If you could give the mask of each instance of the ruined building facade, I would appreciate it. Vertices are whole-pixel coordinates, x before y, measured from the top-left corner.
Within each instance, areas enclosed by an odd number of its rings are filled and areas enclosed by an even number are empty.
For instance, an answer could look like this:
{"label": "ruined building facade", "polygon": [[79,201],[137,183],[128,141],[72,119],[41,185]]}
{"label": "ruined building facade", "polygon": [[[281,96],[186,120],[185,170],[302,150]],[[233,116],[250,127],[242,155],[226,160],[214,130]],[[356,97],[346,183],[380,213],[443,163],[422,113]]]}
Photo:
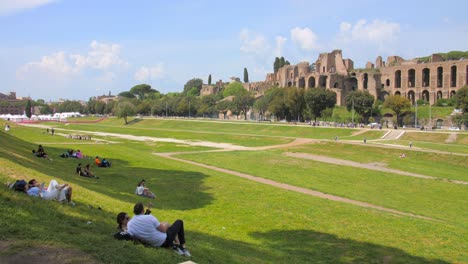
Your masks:
{"label": "ruined building facade", "polygon": [[335,50],[330,53],[322,53],[312,66],[307,62],[302,62],[295,65],[287,65],[281,68],[275,73],[268,73],[264,82],[248,83],[243,85],[246,89],[257,94],[263,94],[266,90],[275,85],[281,87],[297,87],[307,89],[311,89],[319,87],[333,90],[337,95],[337,105],[344,105],[346,95],[355,90],[367,91],[375,97],[383,100],[385,95],[399,95],[407,97],[414,104],[416,100],[423,99],[433,104],[440,98],[450,98],[455,95],[458,89],[468,84],[468,59],[445,61],[437,54],[432,55],[429,62],[423,62],[417,59],[405,60],[397,56],[389,56],[386,62],[379,56],[374,63],[368,62],[365,69],[354,69],[353,61],[349,59],[343,59],[341,50]]}

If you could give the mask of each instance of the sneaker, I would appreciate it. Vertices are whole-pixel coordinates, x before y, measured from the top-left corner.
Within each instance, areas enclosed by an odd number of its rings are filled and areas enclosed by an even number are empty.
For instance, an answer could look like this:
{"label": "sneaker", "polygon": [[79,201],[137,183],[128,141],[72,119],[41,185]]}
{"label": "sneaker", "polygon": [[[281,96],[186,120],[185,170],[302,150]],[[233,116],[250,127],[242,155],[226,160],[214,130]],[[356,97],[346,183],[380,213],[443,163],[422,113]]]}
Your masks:
{"label": "sneaker", "polygon": [[72,201],[71,201],[68,203],[72,206],[76,206],[76,204]]}
{"label": "sneaker", "polygon": [[179,250],[183,253],[183,255],[187,257],[191,257],[191,254],[190,253],[185,247],[179,246]]}
{"label": "sneaker", "polygon": [[184,253],[178,246],[174,245],[173,248],[174,251],[179,255],[184,255]]}

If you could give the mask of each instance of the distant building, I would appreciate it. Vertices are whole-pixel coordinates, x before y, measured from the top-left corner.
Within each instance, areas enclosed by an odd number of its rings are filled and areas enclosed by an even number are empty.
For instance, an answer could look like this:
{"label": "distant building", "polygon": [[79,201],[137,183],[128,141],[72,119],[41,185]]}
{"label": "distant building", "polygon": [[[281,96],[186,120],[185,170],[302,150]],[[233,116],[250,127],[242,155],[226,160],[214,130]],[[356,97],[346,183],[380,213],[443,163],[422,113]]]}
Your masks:
{"label": "distant building", "polygon": [[[468,59],[450,60],[444,60],[439,54],[433,54],[428,61],[417,59],[405,60],[398,56],[389,56],[386,62],[379,56],[374,63],[368,62],[365,69],[354,69],[354,62],[350,59],[344,59],[341,50],[335,50],[330,53],[321,53],[315,63],[301,62],[295,65],[285,65],[276,72],[266,74],[266,81],[243,84],[244,88],[258,95],[262,94],[273,86],[284,87],[295,87],[307,89],[321,88],[330,89],[338,95],[336,104],[340,106],[345,105],[345,97],[354,90],[366,91],[382,101],[386,95],[400,95],[409,99],[413,104],[420,99],[427,101],[431,104],[435,104],[437,100],[443,98],[448,99],[453,97],[459,89],[468,84]],[[216,89],[205,89],[201,95],[216,93]]]}
{"label": "distant building", "polygon": [[118,96],[112,95],[111,96],[111,92],[110,91],[108,95],[97,96],[96,99],[96,100],[106,103],[106,104],[113,101],[118,101]]}
{"label": "distant building", "polygon": [[21,97],[17,98],[16,96],[16,92],[11,92],[9,93],[11,94],[7,95],[0,93],[0,114],[22,115],[25,111],[26,101],[32,99],[29,97]]}

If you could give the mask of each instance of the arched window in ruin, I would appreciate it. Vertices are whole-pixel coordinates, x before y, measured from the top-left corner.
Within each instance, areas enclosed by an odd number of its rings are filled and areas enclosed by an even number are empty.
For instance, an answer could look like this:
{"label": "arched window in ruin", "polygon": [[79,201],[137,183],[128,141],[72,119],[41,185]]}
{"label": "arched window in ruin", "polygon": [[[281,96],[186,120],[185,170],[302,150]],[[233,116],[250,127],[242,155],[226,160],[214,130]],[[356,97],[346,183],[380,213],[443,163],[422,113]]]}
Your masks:
{"label": "arched window in ruin", "polygon": [[422,93],[422,99],[427,102],[431,101],[430,100],[429,96],[429,92],[426,90],[425,89]]}
{"label": "arched window in ruin", "polygon": [[457,77],[457,65],[456,67],[455,65],[451,67],[451,78],[450,87],[456,87]]}
{"label": "arched window in ruin", "polygon": [[437,100],[444,98],[442,97],[442,93],[443,92],[439,91],[437,93]]}
{"label": "arched window in ruin", "polygon": [[415,95],[414,91],[409,91],[408,94],[408,98],[413,105],[415,104]]}
{"label": "arched window in ruin", "polygon": [[356,78],[352,77],[354,78],[350,78],[350,79],[351,90],[353,91],[357,90],[358,86],[358,82]]}
{"label": "arched window in ruin", "polygon": [[396,91],[394,95],[401,96],[401,95],[400,91]]}
{"label": "arched window in ruin", "polygon": [[296,65],[294,68],[294,77],[298,77],[299,75],[298,67]]}
{"label": "arched window in ruin", "polygon": [[293,78],[293,72],[290,73],[290,78]]}
{"label": "arched window in ruin", "polygon": [[422,86],[424,87],[428,87],[430,84],[430,70],[428,68],[424,68],[422,71]]}
{"label": "arched window in ruin", "polygon": [[450,92],[450,98],[453,98],[454,95],[455,97],[456,91],[455,92],[454,90]]}
{"label": "arched window in ruin", "polygon": [[310,77],[308,80],[308,88],[315,88],[316,84],[315,82],[316,82],[314,77]]}
{"label": "arched window in ruin", "polygon": [[291,87],[292,86],[292,82],[288,82],[287,85],[287,87]]}
{"label": "arched window in ruin", "polygon": [[386,86],[389,87],[390,85],[390,79],[387,79],[386,82]]}
{"label": "arched window in ruin", "polygon": [[366,89],[368,88],[368,74],[366,73],[364,74],[363,83],[363,88]]}
{"label": "arched window in ruin", "polygon": [[410,69],[409,71],[408,69],[408,87],[415,87],[415,71],[414,69]]}
{"label": "arched window in ruin", "polygon": [[278,86],[280,85],[279,82],[276,82],[276,86],[280,87]]}
{"label": "arched window in ruin", "polygon": [[398,70],[395,73],[395,78],[394,82],[395,84],[395,88],[401,88],[401,72],[402,71]]}
{"label": "arched window in ruin", "polygon": [[443,86],[443,67],[438,67],[437,70],[437,87],[440,88]]}
{"label": "arched window in ruin", "polygon": [[466,80],[466,85],[468,85],[468,64],[466,67],[466,75],[465,82]]}
{"label": "arched window in ruin", "polygon": [[436,122],[436,128],[440,129],[441,127],[442,129],[443,123],[443,119],[437,119]]}
{"label": "arched window in ruin", "polygon": [[319,87],[322,88],[326,88],[327,78],[327,76],[320,76],[319,79]]}
{"label": "arched window in ruin", "polygon": [[303,77],[301,77],[298,82],[299,86],[299,88],[305,88],[305,78]]}
{"label": "arched window in ruin", "polygon": [[339,88],[339,86],[338,82],[335,82],[333,86],[335,88]]}

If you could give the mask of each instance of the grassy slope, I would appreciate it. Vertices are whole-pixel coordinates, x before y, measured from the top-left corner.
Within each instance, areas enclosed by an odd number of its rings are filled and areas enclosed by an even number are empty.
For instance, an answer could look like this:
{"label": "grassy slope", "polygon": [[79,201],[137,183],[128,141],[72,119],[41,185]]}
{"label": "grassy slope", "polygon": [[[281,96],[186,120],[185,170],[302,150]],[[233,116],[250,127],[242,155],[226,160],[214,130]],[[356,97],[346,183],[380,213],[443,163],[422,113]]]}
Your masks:
{"label": "grassy slope", "polygon": [[165,160],[149,154],[154,147],[143,142],[127,142],[111,145],[98,144],[90,145],[77,145],[76,141],[59,138],[52,139],[67,145],[46,145],[46,149],[55,157],[66,147],[84,149],[84,153],[105,155],[115,163],[111,169],[94,169],[101,178],[99,181],[71,176],[76,160],[54,158],[52,162],[32,157],[30,150],[36,147],[37,140],[50,139],[34,129],[19,133],[22,129],[14,127],[11,134],[17,133],[24,141],[2,134],[0,138],[0,177],[2,181],[18,178],[35,177],[44,182],[52,178],[71,182],[75,188],[75,199],[78,203],[78,207],[70,207],[56,203],[41,201],[0,187],[0,201],[4,215],[0,221],[2,239],[17,240],[25,244],[48,244],[78,248],[107,263],[146,262],[175,263],[183,260],[169,251],[152,249],[134,245],[128,242],[115,241],[109,236],[114,232],[115,216],[119,211],[129,211],[138,198],[132,195],[135,183],[143,177],[158,195],[153,213],[163,220],[181,218],[186,221],[189,244],[196,262],[260,263],[281,262],[303,263],[311,261],[333,263],[339,262],[370,263],[379,263],[390,260],[395,263],[458,262],[467,261],[466,229],[449,223],[436,223],[391,215],[294,193],[176,162]]}

